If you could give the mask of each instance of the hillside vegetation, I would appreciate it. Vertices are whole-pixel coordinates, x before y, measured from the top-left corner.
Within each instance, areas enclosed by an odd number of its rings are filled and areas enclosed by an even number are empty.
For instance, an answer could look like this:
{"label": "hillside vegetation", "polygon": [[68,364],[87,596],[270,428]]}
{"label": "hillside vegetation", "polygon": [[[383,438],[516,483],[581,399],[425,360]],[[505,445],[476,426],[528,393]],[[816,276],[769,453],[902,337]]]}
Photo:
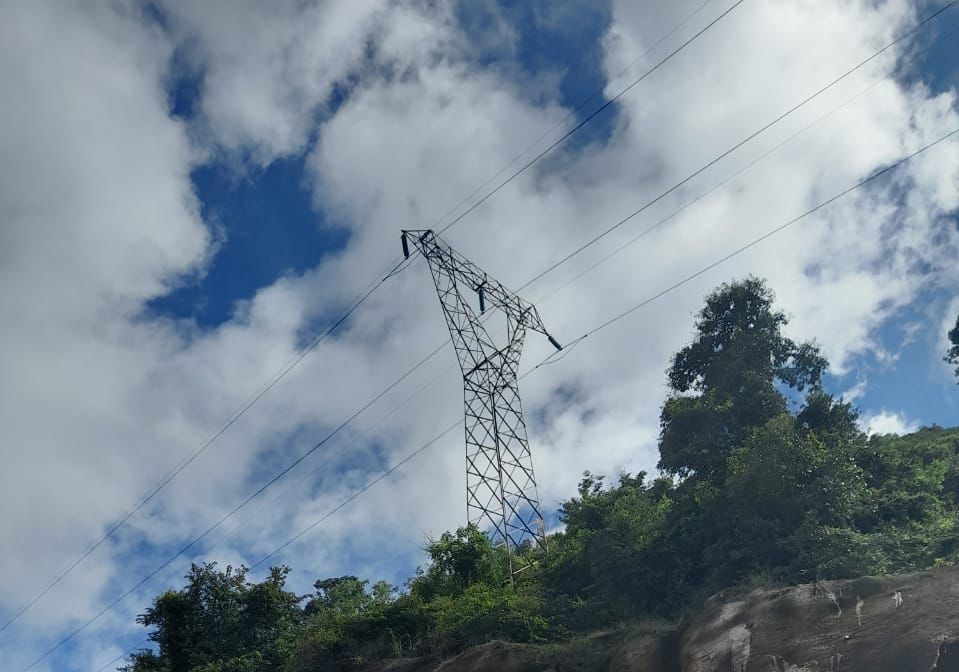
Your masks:
{"label": "hillside vegetation", "polygon": [[317,580],[313,594],[300,597],[284,589],[289,567],[274,568],[266,581],[250,583],[243,568],[194,565],[182,589],[162,593],[140,618],[160,652],[138,652],[124,669],[133,672],[296,672],[357,669],[381,659],[450,654],[493,639],[530,643],[562,640],[615,623],[670,621],[718,590],[737,585],[781,585],[911,571],[955,563],[959,554],[959,430],[931,427],[907,436],[866,436],[858,426],[856,409],[823,391],[820,380],[828,364],[815,344],[784,337],[785,315],[774,308],[772,293],[761,280],[751,278],[717,288],[698,315],[693,341],[675,354],[668,371],[670,391],[661,411],[660,477],[624,473],[614,483],[586,473],[576,494],[561,505],[562,531],[549,538],[550,556],[527,550],[532,566],[510,586],[505,555],[477,529],[463,528],[428,543],[428,563],[401,588],[348,576]]}

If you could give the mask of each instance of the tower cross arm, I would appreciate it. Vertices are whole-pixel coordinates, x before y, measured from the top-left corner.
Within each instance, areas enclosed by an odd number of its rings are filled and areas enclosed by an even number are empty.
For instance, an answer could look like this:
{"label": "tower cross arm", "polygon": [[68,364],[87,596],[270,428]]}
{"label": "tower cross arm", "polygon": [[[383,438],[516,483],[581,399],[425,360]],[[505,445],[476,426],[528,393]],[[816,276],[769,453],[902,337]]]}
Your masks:
{"label": "tower cross arm", "polygon": [[560,345],[547,331],[535,306],[531,303],[521,298],[490,276],[474,263],[460,254],[430,229],[424,230],[403,230],[402,235],[404,255],[409,256],[409,245],[411,245],[431,263],[437,262],[442,263],[459,283],[468,287],[479,294],[481,308],[488,304],[502,310],[517,323],[546,336],[557,349],[561,349]]}

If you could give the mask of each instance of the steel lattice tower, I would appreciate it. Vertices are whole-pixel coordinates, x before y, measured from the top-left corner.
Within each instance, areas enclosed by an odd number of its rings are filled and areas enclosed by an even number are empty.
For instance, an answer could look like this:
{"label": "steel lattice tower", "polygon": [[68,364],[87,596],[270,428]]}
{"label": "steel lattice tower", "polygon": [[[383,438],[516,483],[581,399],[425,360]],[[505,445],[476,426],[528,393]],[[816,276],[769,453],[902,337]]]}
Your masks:
{"label": "steel lattice tower", "polygon": [[[512,555],[527,542],[546,548],[546,538],[518,386],[518,369],[526,332],[531,330],[543,333],[558,350],[562,347],[546,330],[535,307],[512,293],[443,241],[430,229],[402,232],[403,254],[409,258],[411,243],[428,262],[463,375],[464,383],[467,491],[466,496],[468,523],[489,530],[492,541],[506,543],[512,568]],[[506,315],[507,343],[498,349],[480,319],[488,304]],[[479,313],[474,311],[463,290],[478,294]]]}

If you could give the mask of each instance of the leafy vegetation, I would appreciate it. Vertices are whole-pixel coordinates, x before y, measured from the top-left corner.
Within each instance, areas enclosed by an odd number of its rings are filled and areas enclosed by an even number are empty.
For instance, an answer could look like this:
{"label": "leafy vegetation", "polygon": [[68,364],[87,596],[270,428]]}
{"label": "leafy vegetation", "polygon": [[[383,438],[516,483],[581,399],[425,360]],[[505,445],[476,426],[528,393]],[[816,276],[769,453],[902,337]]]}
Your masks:
{"label": "leafy vegetation", "polygon": [[762,281],[752,278],[717,288],[699,314],[694,339],[674,356],[668,372],[670,392],[661,412],[660,477],[623,474],[613,484],[587,472],[574,496],[559,509],[564,530],[551,536],[549,557],[528,550],[532,566],[510,585],[507,555],[475,527],[444,534],[427,545],[428,563],[401,589],[348,576],[318,580],[312,595],[298,596],[284,589],[289,568],[275,568],[264,582],[249,583],[244,569],[193,566],[184,589],[162,593],[139,621],[150,629],[160,652],[139,652],[125,669],[131,672],[239,672],[349,670],[378,659],[445,654],[495,638],[528,642],[562,638],[607,624],[644,617],[674,618],[683,608],[717,590],[734,584],[786,583],[902,571],[956,562],[959,551],[959,430],[928,428],[907,436],[866,436],[858,427],[856,409],[823,391],[820,380],[828,364],[814,343],[796,342],[782,335],[787,317],[774,308],[772,293]]}
{"label": "leafy vegetation", "polygon": [[959,317],[957,317],[956,324],[948,335],[951,346],[946,355],[945,361],[956,366],[955,372],[958,379],[959,377]]}

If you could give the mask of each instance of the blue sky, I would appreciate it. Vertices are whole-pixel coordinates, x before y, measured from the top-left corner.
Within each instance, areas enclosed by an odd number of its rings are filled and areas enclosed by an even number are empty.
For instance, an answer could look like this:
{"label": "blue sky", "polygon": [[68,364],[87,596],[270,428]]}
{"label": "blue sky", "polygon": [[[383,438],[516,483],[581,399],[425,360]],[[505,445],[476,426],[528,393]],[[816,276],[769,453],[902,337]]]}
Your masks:
{"label": "blue sky", "polygon": [[[0,312],[9,326],[0,361],[10,381],[0,409],[5,446],[30,446],[3,454],[11,468],[0,479],[0,506],[23,513],[0,522],[0,535],[22,550],[0,578],[0,618],[16,611],[292,360],[300,346],[399,254],[399,229],[423,228],[552,128],[566,129],[732,4],[716,2],[455,2],[249,3],[131,2],[69,7],[37,2],[13,9],[1,29],[0,84],[11,90],[10,122],[0,129],[7,186],[0,186],[0,212],[10,214],[0,241]],[[523,380],[540,490],[549,511],[572,493],[582,471],[652,470],[667,358],[688,339],[703,296],[719,283],[752,273],[769,278],[796,337],[817,339],[836,365],[827,388],[852,400],[878,429],[958,424],[959,389],[943,360],[945,327],[959,312],[957,142],[699,278],[579,346],[566,359]],[[911,25],[918,11],[910,1],[812,6],[799,2],[744,4],[543,161],[450,230],[448,240],[513,288],[676,182]],[[916,52],[892,51],[524,292],[561,342],[570,339],[957,125],[955,15],[935,27]],[[447,337],[426,268],[415,264],[391,280],[100,549],[0,638],[0,668],[18,669],[109,603],[327,434]],[[36,669],[93,670],[144,636],[133,620],[158,590],[176,583],[193,559],[252,564],[459,417],[462,391],[451,350],[444,350],[308,458],[283,482]],[[293,566],[292,586],[305,592],[317,577],[349,573],[401,582],[422,559],[423,538],[462,523],[462,437],[458,429],[276,558]],[[836,112],[650,236],[546,299],[547,295],[632,236],[833,108]],[[524,360],[530,366],[550,352],[546,340],[533,335]],[[59,42],[39,52],[28,36],[57,33]],[[644,57],[651,45],[687,18],[689,23]],[[639,59],[624,79],[612,77]]]}
{"label": "blue sky", "polygon": [[149,310],[160,315],[195,320],[201,327],[216,327],[231,318],[237,302],[249,300],[257,290],[272,284],[283,275],[300,273],[314,266],[319,257],[342,248],[348,234],[327,224],[320,209],[313,207],[305,182],[303,156],[276,160],[265,168],[238,175],[230,166],[214,164],[198,167],[190,176],[194,190],[201,202],[204,221],[214,223],[222,243],[202,277],[187,278],[172,292],[150,303]]}

